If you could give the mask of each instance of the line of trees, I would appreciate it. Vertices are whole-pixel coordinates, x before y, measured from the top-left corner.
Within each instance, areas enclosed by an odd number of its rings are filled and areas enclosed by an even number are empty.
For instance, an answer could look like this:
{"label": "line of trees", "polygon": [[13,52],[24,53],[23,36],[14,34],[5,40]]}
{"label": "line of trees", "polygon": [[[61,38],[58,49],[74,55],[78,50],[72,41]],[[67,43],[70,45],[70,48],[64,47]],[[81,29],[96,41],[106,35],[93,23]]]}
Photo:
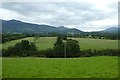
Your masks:
{"label": "line of trees", "polygon": [[80,45],[79,47],[78,41],[70,39],[67,39],[65,35],[64,37],[62,36],[58,36],[57,41],[55,43],[53,48],[51,49],[43,50],[39,50],[41,51],[37,50],[37,49],[34,43],[32,43],[26,40],[23,40],[15,45],[16,46],[10,47],[7,48],[9,49],[3,49],[2,52],[2,56],[5,57],[11,57],[15,56],[22,57],[26,57],[30,56],[35,57],[44,57],[55,58],[72,57],[84,57],[99,56],[119,56],[120,54],[120,50],[109,49],[101,50],[98,51],[89,49],[90,50],[80,50]]}
{"label": "line of trees", "polygon": [[2,43],[4,43],[10,41],[15,40],[23,38],[27,37],[26,36],[25,34],[2,34]]}
{"label": "line of trees", "polygon": [[4,48],[2,51],[3,54],[1,55],[7,57],[10,56],[15,56],[24,57],[29,56],[33,56],[33,54],[37,54],[38,51],[35,45],[33,44],[35,43],[32,43],[26,40],[22,40],[22,41],[16,44],[16,45],[12,47],[7,47],[9,48],[5,50]]}
{"label": "line of trees", "polygon": [[[88,38],[101,39],[105,39],[118,40],[120,37],[119,38],[120,34],[118,33],[107,33],[93,32],[82,32],[84,33],[76,34],[60,34],[64,37],[62,38],[67,38],[65,36],[69,37],[80,38]],[[55,37],[60,35],[57,33],[46,33],[32,34],[22,33],[24,34],[14,34],[8,33],[10,34],[2,34],[2,42],[4,43],[8,41],[19,39],[27,37],[32,37],[36,36],[45,37]]]}

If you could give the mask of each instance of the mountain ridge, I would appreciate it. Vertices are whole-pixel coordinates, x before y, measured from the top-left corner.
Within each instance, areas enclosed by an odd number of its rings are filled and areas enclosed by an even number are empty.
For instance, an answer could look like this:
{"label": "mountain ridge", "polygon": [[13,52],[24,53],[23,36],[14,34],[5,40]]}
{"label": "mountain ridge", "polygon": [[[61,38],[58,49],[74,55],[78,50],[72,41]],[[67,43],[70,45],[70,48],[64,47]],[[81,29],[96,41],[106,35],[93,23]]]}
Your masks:
{"label": "mountain ridge", "polygon": [[120,32],[120,28],[118,27],[111,27],[106,29],[100,32],[104,33],[116,33]]}
{"label": "mountain ridge", "polygon": [[39,25],[40,24],[34,24],[20,21],[16,20],[11,20],[5,21],[7,20],[2,20],[2,25],[3,29],[2,27],[3,33],[10,32],[19,32],[34,33],[47,33],[51,32],[66,33],[80,33],[84,31],[78,30],[79,29],[73,30],[71,31],[72,28],[67,28],[63,26],[61,27],[62,26],[58,27],[52,26],[43,24]]}
{"label": "mountain ridge", "polygon": [[[69,28],[62,26],[57,26],[59,27],[48,25],[42,24],[38,24],[25,22],[18,20],[13,19],[11,20],[4,20],[0,19],[2,22],[2,29],[3,33],[15,33],[13,32],[18,33],[49,33],[53,32],[60,33],[78,33],[76,34],[81,33],[85,32],[84,31],[74,28]],[[104,30],[100,31],[96,31],[96,32],[105,33],[116,33],[120,32],[120,28],[115,27],[111,27],[109,28],[108,28]]]}

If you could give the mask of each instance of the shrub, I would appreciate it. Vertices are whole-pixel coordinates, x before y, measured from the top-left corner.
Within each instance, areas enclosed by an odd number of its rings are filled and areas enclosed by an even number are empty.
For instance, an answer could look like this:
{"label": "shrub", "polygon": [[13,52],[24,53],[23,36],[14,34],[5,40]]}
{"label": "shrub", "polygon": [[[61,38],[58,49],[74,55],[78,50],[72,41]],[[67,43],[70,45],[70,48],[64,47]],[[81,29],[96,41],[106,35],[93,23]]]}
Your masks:
{"label": "shrub", "polygon": [[4,50],[3,51],[3,56],[7,56],[5,57],[10,56],[15,56],[24,57],[34,55],[38,52],[35,45],[34,44],[29,42],[30,41],[24,40],[22,40],[22,41],[14,45],[16,46],[12,47],[8,47],[8,49]]}

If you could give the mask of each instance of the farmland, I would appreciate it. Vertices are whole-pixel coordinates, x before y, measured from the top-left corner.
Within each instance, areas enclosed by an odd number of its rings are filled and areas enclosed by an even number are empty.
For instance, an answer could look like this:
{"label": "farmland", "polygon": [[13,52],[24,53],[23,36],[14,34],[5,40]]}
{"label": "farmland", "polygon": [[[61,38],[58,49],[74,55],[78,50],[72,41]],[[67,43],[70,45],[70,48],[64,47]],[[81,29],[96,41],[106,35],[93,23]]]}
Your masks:
{"label": "farmland", "polygon": [[[88,57],[70,58],[55,58],[29,57],[13,57],[9,58],[3,57],[2,62],[2,71],[3,69],[2,77],[5,78],[114,78],[118,77],[118,57],[116,56],[95,56],[93,57]],[[84,38],[72,38],[73,40],[77,40],[79,43],[81,51],[82,50],[93,49],[91,50],[97,49],[95,50],[112,49],[117,49],[118,47],[118,41],[116,40],[95,39]],[[49,48],[53,48],[54,44],[56,41],[56,37],[40,37],[35,44],[38,50],[44,50]],[[22,40],[27,40],[31,42],[34,42],[34,37],[28,37],[26,38],[10,41],[2,44],[3,48],[3,49],[7,49],[10,46],[14,46],[14,45]]]}
{"label": "farmland", "polygon": [[0,58],[0,79],[2,76],[2,58]]}
{"label": "farmland", "polygon": [[29,58],[31,57],[25,58],[3,58],[3,74],[3,78],[116,78],[118,74],[118,57],[98,56],[100,57],[92,57],[84,58],[86,57],[78,58],[45,58]]}
{"label": "farmland", "polygon": [[[101,39],[103,40],[97,39],[89,39],[85,38],[87,39],[81,38],[71,38],[78,41],[80,46],[81,50],[91,49],[95,50],[93,49],[99,50],[106,49],[110,48],[108,49],[118,49],[118,41],[116,40],[107,40]],[[56,37],[40,37],[39,41],[38,39],[36,45],[38,50],[44,50],[50,48],[52,48],[53,47],[56,40]],[[32,37],[29,37],[25,38],[17,40],[10,41],[3,44],[3,49],[5,49],[9,47],[10,46],[14,46],[16,43],[21,41],[22,40],[29,40],[30,42],[34,42],[34,38]]]}

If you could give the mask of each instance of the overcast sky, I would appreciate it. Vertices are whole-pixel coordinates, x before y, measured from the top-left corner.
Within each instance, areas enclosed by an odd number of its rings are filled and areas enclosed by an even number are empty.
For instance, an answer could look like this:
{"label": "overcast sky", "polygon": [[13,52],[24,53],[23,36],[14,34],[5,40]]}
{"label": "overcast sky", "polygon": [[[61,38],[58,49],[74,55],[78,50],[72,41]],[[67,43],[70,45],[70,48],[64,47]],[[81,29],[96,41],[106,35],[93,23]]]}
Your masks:
{"label": "overcast sky", "polygon": [[118,21],[118,1],[120,0],[81,0],[78,2],[4,2],[3,1],[2,6],[0,9],[0,19],[9,20],[13,19],[20,20],[26,22],[38,24],[45,24],[54,26],[58,27],[59,26],[64,26],[70,28],[76,28],[85,31],[98,31],[103,30],[110,27],[117,27]]}

